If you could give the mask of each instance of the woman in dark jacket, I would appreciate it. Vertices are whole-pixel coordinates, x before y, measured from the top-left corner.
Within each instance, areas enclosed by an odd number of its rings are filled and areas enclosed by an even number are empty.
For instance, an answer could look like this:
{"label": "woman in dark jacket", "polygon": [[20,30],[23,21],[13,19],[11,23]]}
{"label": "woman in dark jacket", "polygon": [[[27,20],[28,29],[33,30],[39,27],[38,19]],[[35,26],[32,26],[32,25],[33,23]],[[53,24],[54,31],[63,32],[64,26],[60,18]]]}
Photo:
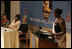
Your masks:
{"label": "woman in dark jacket", "polygon": [[[28,29],[27,18],[25,15],[22,19],[22,21],[18,30],[19,30],[20,33],[27,33]],[[18,37],[23,38],[27,36],[24,34],[22,34]]]}

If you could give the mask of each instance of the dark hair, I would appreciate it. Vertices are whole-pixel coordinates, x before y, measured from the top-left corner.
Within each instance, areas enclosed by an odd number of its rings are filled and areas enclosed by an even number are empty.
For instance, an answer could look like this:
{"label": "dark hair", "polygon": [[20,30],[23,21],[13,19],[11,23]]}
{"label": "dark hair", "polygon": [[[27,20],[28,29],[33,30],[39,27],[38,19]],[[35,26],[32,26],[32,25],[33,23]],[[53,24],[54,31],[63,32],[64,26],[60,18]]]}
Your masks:
{"label": "dark hair", "polygon": [[16,16],[20,21],[20,14],[16,14]]}
{"label": "dark hair", "polygon": [[59,14],[60,16],[62,13],[62,9],[57,8],[54,10],[55,14]]}
{"label": "dark hair", "polygon": [[7,16],[6,14],[2,14],[2,16],[6,15]]}

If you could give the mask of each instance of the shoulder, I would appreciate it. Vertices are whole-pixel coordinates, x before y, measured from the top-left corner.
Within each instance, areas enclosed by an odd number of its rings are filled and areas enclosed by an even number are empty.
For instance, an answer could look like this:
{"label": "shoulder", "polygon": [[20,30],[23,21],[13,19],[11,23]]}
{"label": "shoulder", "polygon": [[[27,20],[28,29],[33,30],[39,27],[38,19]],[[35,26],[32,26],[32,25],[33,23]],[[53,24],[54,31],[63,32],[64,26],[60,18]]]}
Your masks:
{"label": "shoulder", "polygon": [[60,19],[60,23],[65,23],[65,21],[62,17]]}
{"label": "shoulder", "polygon": [[20,20],[17,21],[20,22]]}
{"label": "shoulder", "polygon": [[7,20],[6,18],[5,22],[9,22],[8,18]]}
{"label": "shoulder", "polygon": [[20,23],[20,20],[18,20],[17,23]]}
{"label": "shoulder", "polygon": [[14,22],[16,20],[11,21]]}
{"label": "shoulder", "polygon": [[65,22],[63,18],[61,18],[59,22],[60,27],[61,26],[65,26]]}

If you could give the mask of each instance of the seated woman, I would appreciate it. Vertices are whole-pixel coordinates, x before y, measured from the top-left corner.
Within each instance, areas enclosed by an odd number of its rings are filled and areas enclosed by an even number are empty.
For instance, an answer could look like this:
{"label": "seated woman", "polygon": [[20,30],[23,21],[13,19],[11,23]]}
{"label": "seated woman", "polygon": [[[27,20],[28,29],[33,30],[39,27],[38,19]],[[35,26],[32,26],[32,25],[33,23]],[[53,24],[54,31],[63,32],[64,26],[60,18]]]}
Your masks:
{"label": "seated woman", "polygon": [[18,30],[20,25],[20,15],[18,13],[15,18],[15,20],[13,20],[11,24],[8,26],[9,28]]}
{"label": "seated woman", "polygon": [[[19,30],[20,33],[27,33],[28,29],[27,18],[27,16],[25,16],[22,18],[22,22],[18,30]],[[23,34],[22,34],[18,37],[23,38],[27,35]]]}
{"label": "seated woman", "polygon": [[2,15],[1,23],[1,27],[8,27],[9,23],[9,20],[7,19],[7,15],[5,14]]}

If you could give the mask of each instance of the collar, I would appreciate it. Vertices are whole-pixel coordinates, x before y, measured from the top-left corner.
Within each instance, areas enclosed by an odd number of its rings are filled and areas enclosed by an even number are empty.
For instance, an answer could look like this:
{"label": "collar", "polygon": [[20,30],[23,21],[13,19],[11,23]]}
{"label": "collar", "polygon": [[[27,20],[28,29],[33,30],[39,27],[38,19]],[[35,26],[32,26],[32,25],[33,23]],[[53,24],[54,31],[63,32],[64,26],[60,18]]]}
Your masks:
{"label": "collar", "polygon": [[22,21],[21,24],[27,24],[27,22],[23,23]]}

